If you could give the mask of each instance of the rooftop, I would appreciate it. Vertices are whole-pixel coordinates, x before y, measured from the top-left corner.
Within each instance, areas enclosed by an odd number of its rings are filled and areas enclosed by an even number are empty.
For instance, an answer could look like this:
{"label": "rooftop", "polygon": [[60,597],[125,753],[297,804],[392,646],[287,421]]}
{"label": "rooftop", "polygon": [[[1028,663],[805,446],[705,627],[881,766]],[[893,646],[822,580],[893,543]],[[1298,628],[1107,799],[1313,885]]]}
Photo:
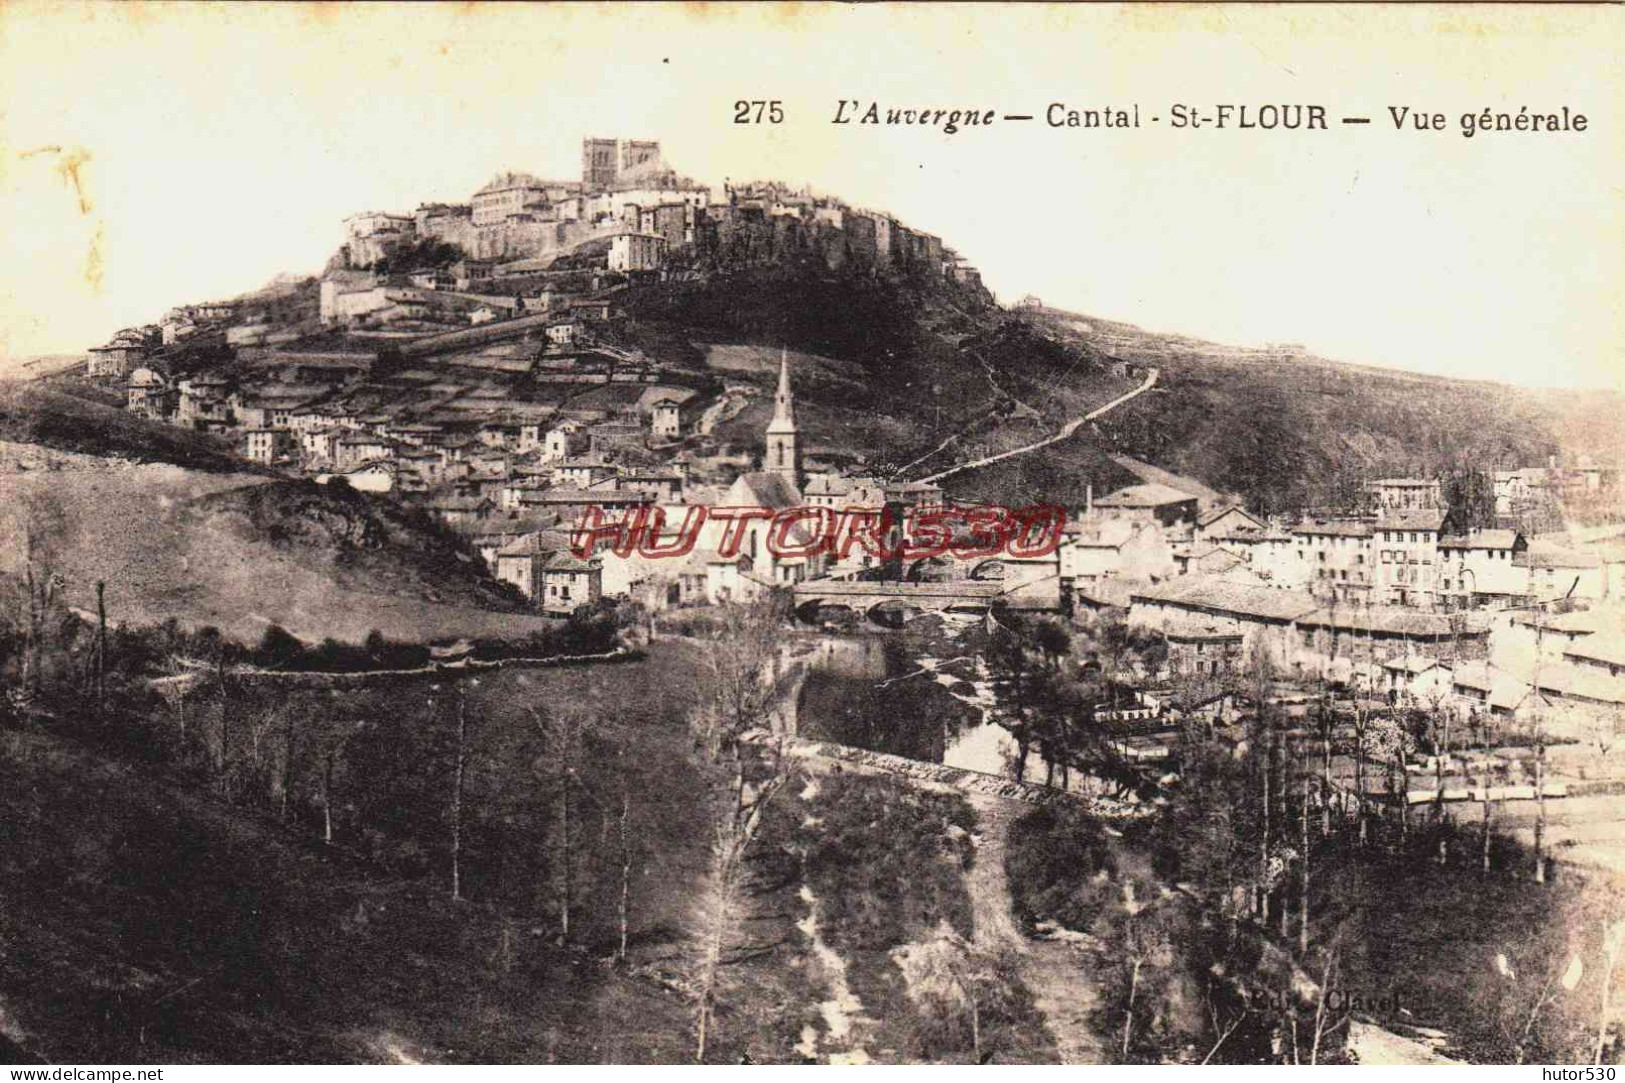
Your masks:
{"label": "rooftop", "polygon": [[1231,513],[1238,514],[1257,524],[1260,529],[1264,527],[1264,523],[1240,506],[1232,505],[1216,508],[1197,517],[1197,526],[1204,527]]}
{"label": "rooftop", "polygon": [[1601,563],[1600,558],[1594,554],[1571,549],[1566,549],[1542,543],[1538,543],[1514,557],[1514,562],[1522,566],[1543,569],[1585,569],[1598,567]]}
{"label": "rooftop", "polygon": [[1469,535],[1442,535],[1438,540],[1439,548],[1483,549],[1488,550],[1511,550],[1515,547],[1520,534],[1516,530],[1485,529],[1475,531]]}
{"label": "rooftop", "polygon": [[1371,523],[1352,521],[1306,521],[1293,528],[1292,533],[1296,535],[1352,537],[1370,537],[1373,529]]}
{"label": "rooftop", "polygon": [[1132,599],[1157,604],[1166,604],[1224,614],[1235,614],[1277,621],[1296,621],[1318,612],[1320,602],[1307,594],[1235,583],[1207,576],[1184,576],[1168,582],[1136,590]]}
{"label": "rooftop", "polygon": [[1436,638],[1454,635],[1485,635],[1486,629],[1480,616],[1460,615],[1454,620],[1449,616],[1419,612],[1403,607],[1363,606],[1359,607],[1327,607],[1300,619],[1302,624],[1360,633],[1376,633],[1424,638]]}
{"label": "rooftop", "polygon": [[1076,596],[1096,605],[1123,608],[1129,607],[1134,594],[1148,589],[1150,585],[1148,581],[1131,578],[1107,578],[1092,582],[1076,584],[1073,589]]}
{"label": "rooftop", "polygon": [[1590,662],[1599,662],[1615,666],[1625,666],[1625,635],[1616,631],[1612,634],[1605,634],[1589,636],[1564,648],[1564,657]]}
{"label": "rooftop", "polygon": [[1197,500],[1196,496],[1160,483],[1146,483],[1125,488],[1095,501],[1096,507],[1156,507]]}
{"label": "rooftop", "polygon": [[1564,664],[1543,668],[1538,677],[1540,691],[1556,693],[1564,697],[1608,704],[1625,705],[1625,684],[1593,667]]}
{"label": "rooftop", "polygon": [[1446,514],[1440,509],[1385,509],[1375,526],[1376,529],[1393,529],[1437,531],[1441,529]]}
{"label": "rooftop", "polygon": [[529,533],[525,533],[498,551],[498,556],[529,556],[566,551],[568,547],[568,539],[562,533],[554,531],[538,531]]}
{"label": "rooftop", "polygon": [[784,475],[773,472],[760,471],[743,474],[736,480],[736,486],[742,487],[753,499],[754,506],[774,510],[800,506],[801,499],[794,486]]}

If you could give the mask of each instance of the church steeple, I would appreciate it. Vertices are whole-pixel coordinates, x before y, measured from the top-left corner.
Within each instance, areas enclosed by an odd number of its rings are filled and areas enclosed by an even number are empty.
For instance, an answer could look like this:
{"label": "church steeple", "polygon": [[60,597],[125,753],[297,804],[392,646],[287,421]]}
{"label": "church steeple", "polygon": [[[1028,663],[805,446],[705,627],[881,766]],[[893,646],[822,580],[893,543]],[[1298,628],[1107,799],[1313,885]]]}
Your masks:
{"label": "church steeple", "polygon": [[794,416],[793,399],[790,383],[787,349],[781,349],[781,363],[773,417],[766,431],[766,454],[765,469],[784,475],[799,492],[801,484],[801,459]]}

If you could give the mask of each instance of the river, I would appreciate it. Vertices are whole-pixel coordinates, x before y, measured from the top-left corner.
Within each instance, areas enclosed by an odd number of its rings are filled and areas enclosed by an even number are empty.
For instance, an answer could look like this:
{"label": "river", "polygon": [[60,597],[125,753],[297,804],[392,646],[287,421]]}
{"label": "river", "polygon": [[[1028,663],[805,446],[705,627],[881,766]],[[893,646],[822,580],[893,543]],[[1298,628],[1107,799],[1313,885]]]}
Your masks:
{"label": "river", "polygon": [[[798,663],[805,667],[805,678],[797,695],[794,723],[797,735],[1014,779],[1018,752],[1017,742],[996,718],[997,701],[974,627],[968,626],[955,635],[918,636],[910,632],[862,635],[822,634],[799,636],[781,649],[781,666],[786,669]],[[1026,781],[1044,782],[1048,766],[1035,748],[1029,755]]]}

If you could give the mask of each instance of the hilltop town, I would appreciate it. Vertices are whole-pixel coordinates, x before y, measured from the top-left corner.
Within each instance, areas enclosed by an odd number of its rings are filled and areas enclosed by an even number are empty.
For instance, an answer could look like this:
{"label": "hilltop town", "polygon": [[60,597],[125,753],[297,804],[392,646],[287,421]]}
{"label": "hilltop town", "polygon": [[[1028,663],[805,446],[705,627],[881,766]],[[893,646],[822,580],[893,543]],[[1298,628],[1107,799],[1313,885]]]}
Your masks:
{"label": "hilltop town", "polygon": [[[568,553],[567,534],[588,509],[678,518],[689,505],[931,508],[945,501],[940,457],[910,475],[797,432],[790,353],[764,350],[729,369],[649,334],[636,315],[639,295],[746,266],[805,257],[828,271],[926,279],[947,302],[993,323],[1000,319],[975,270],[937,237],[882,213],[774,182],[727,183],[719,194],[667,166],[657,141],[583,139],[580,179],[543,180],[521,172],[500,173],[463,204],[428,203],[409,213],[360,212],[343,221],[344,241],[318,281],[286,277],[247,299],[177,306],[153,326],[127,329],[89,353],[88,378],[124,389],[129,413],[230,440],[241,456],[267,467],[421,505],[473,542],[495,574],[556,616],[608,596],[659,607],[716,602],[821,579],[868,580],[883,574],[873,557],[781,559],[764,551],[719,555],[715,535],[679,562],[606,552],[584,560]],[[1519,529],[1555,507],[1618,505],[1621,472],[1584,456],[1561,463],[1430,477],[1373,479],[1345,506],[1264,515],[1199,484],[1147,482],[1097,494],[1028,493],[1069,506],[1059,548],[1041,559],[956,567],[938,558],[897,573],[906,582],[1002,577],[1009,602],[1047,611],[1181,614],[1180,652],[1201,650],[1206,672],[1231,660],[1270,613],[1293,609],[1293,623],[1328,633],[1327,661],[1369,664],[1468,649],[1482,661],[1491,614],[1607,605],[1625,593],[1625,550],[1618,541],[1576,548]],[[1584,649],[1540,678],[1552,696],[1597,691]],[[772,396],[773,418],[761,441],[718,439],[725,423]],[[1116,360],[1105,373],[1133,390],[1150,367]],[[1096,337],[1106,351],[1124,343],[1106,327]],[[1029,296],[1012,313],[1043,311]]]}
{"label": "hilltop town", "polygon": [[[351,214],[327,267],[234,299],[186,303],[89,349],[83,369],[40,379],[83,430],[110,404],[135,431],[55,455],[0,445],[28,486],[21,594],[0,721],[44,746],[64,733],[108,758],[141,755],[189,786],[182,820],[121,795],[118,817],[164,819],[129,861],[147,886],[220,808],[248,839],[186,884],[233,943],[252,924],[255,974],[319,970],[340,1022],[315,1024],[299,995],[220,988],[235,1013],[222,1025],[204,1002],[96,1009],[120,1025],[97,1046],[126,1053],[147,1016],[165,1049],[214,1058],[249,1031],[268,1058],[315,1040],[332,1059],[538,1058],[607,1059],[1291,1061],[1306,1025],[1304,1058],[1508,1059],[1578,1049],[1578,1008],[1539,1023],[1482,963],[1505,950],[1529,973],[1571,950],[1560,920],[1526,936],[1529,915],[1584,913],[1593,956],[1602,928],[1589,887],[1619,872],[1625,667],[1625,481],[1603,438],[1562,444],[1542,416],[1467,381],[1428,386],[1460,415],[1418,425],[1411,377],[1335,366],[1294,345],[1230,348],[1063,312],[1030,295],[1006,307],[943,238],[878,210],[767,179],[707,187],[669,166],[657,141],[587,138],[579,179],[501,172],[462,203]],[[1418,998],[1419,1018],[1348,1011],[1320,1047],[1332,969],[1437,992],[1439,964],[1416,946],[1464,924],[1444,983],[1483,971],[1472,997]],[[457,980],[382,994],[374,957],[330,954],[328,940],[379,946]],[[43,755],[15,794],[73,793],[72,771]],[[1054,528],[1045,545],[979,537],[1033,511]],[[1402,935],[1383,926],[1391,885],[1422,884]],[[56,492],[76,494],[80,518],[52,551]],[[141,889],[134,909],[165,921],[172,888]],[[53,834],[17,862],[24,876],[54,861]],[[62,1044],[92,1018],[30,1023]],[[190,461],[167,454],[153,434],[186,437]],[[73,816],[31,813],[68,839]],[[178,988],[191,972],[142,957]],[[260,940],[260,905],[286,923]]]}

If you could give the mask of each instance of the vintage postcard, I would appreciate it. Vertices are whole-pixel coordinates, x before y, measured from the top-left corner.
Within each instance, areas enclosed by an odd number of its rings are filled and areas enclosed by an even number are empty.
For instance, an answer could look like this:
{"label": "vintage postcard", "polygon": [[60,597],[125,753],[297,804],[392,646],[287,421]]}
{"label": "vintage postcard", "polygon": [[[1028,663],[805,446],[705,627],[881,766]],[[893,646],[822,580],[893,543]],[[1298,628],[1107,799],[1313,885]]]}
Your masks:
{"label": "vintage postcard", "polygon": [[1523,1064],[1550,1080],[1610,1081],[1625,1053],[1625,249],[1621,5],[237,4],[14,0],[0,15],[0,872],[0,1053],[14,1080],[201,1081],[220,1065],[1226,1065]]}

